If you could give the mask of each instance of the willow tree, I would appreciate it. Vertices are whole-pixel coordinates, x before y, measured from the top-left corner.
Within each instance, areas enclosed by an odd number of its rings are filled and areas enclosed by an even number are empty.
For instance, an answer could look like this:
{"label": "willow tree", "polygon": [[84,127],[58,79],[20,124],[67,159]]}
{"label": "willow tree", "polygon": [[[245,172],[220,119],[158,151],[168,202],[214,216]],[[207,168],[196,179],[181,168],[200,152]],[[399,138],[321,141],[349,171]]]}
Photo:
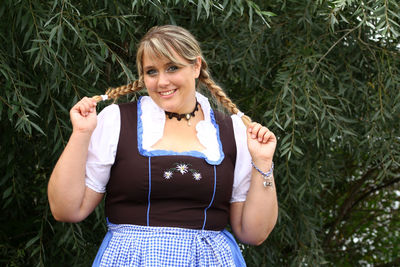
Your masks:
{"label": "willow tree", "polygon": [[138,40],[152,25],[177,24],[189,29],[199,40],[214,77],[246,114],[266,125],[280,138],[275,158],[275,172],[280,208],[278,224],[266,242],[258,247],[242,246],[248,266],[314,266],[318,265],[349,266],[368,264],[387,266],[399,264],[400,142],[400,7],[396,0],[345,0],[315,1],[305,0],[267,1],[231,0],[105,1],[19,1],[3,0],[0,6],[0,187],[1,191],[0,264],[8,266],[87,266],[92,261],[106,229],[101,205],[85,222],[77,224],[56,223],[49,212],[46,194],[46,187],[50,173],[71,132],[68,111],[77,100],[86,95],[101,94],[107,87],[125,84],[136,78],[135,53]]}

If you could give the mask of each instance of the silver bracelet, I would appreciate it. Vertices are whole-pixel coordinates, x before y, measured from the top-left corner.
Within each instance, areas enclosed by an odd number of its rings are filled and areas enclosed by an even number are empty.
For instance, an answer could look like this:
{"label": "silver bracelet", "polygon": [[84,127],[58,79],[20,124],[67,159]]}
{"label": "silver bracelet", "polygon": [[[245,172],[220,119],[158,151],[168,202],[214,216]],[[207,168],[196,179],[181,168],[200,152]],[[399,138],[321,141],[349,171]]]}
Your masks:
{"label": "silver bracelet", "polygon": [[267,172],[266,173],[262,171],[258,168],[256,167],[253,161],[251,161],[252,166],[261,174],[264,180],[263,185],[265,186],[263,187],[271,186],[273,185],[272,180],[272,175],[274,167],[274,165],[273,161],[270,170]]}

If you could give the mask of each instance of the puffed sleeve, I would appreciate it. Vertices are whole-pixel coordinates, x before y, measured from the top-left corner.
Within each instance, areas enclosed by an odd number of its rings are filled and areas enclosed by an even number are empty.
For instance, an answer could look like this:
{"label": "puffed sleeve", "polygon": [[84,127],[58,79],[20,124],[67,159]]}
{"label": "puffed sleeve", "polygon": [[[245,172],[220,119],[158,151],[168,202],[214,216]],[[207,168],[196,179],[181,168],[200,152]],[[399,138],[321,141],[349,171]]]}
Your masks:
{"label": "puffed sleeve", "polygon": [[252,171],[251,158],[247,145],[247,138],[246,127],[240,117],[236,115],[231,116],[233,122],[234,136],[235,136],[237,152],[235,168],[234,173],[234,178],[232,196],[230,202],[242,202],[246,200],[247,193],[250,187],[251,171]]}
{"label": "puffed sleeve", "polygon": [[86,186],[99,193],[104,193],[110,176],[110,171],[115,159],[120,131],[120,114],[119,107],[115,103],[104,108],[99,114],[97,118],[97,125],[91,137],[86,165],[86,173],[85,178]]}

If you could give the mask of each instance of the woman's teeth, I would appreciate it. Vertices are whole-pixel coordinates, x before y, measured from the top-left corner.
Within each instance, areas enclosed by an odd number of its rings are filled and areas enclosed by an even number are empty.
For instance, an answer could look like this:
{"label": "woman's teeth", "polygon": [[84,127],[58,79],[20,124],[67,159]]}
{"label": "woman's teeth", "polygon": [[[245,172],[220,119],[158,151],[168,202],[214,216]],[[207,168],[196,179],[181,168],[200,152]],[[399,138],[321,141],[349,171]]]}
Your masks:
{"label": "woman's teeth", "polygon": [[170,95],[176,90],[169,90],[171,91],[161,92],[159,93],[164,96]]}

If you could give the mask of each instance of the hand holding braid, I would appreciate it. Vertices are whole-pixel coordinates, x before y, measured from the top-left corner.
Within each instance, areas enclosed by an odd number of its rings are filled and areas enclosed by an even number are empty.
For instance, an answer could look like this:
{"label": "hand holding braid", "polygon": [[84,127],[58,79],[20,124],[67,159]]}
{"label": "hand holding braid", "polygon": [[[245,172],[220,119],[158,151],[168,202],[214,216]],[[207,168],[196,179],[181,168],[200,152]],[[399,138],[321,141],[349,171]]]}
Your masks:
{"label": "hand holding braid", "polygon": [[[104,100],[106,99],[102,96],[98,96],[98,95],[91,98],[85,97],[78,102],[73,107],[70,111],[70,117],[73,127],[74,132],[85,133],[91,134],[96,127],[97,123],[96,109],[95,109],[97,102]],[[116,100],[119,96],[128,94],[137,91],[141,90],[143,87],[143,83],[138,80],[132,83],[115,88],[110,88],[106,91],[105,95],[107,99],[110,98]]]}

